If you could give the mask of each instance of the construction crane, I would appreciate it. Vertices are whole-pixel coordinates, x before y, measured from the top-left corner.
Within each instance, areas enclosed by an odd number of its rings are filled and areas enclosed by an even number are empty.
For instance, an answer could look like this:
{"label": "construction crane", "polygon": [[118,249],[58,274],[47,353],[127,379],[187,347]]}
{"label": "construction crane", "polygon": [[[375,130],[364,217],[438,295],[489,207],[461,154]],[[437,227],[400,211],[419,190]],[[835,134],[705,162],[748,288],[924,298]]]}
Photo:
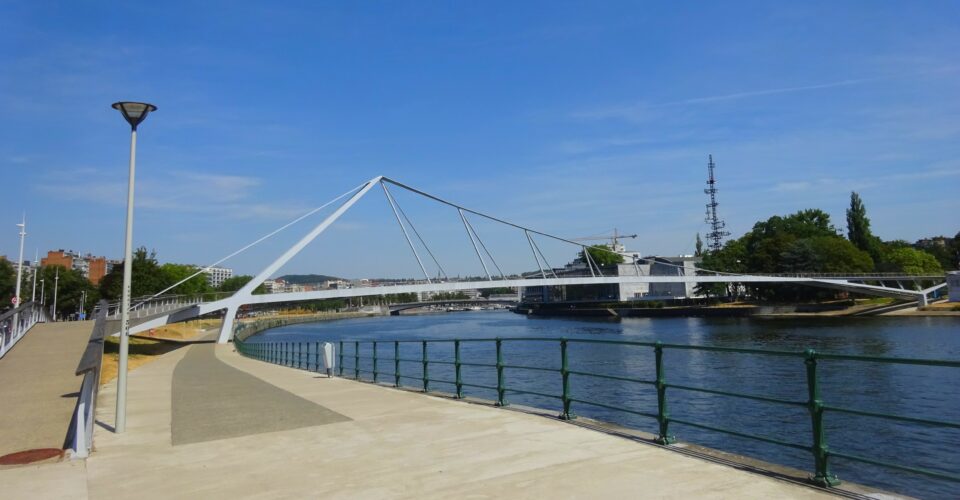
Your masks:
{"label": "construction crane", "polygon": [[612,234],[591,236],[589,237],[575,238],[571,241],[585,241],[606,240],[610,240],[612,244],[611,248],[617,249],[620,239],[634,239],[638,237],[638,234],[626,235],[620,234],[616,228],[613,228]]}

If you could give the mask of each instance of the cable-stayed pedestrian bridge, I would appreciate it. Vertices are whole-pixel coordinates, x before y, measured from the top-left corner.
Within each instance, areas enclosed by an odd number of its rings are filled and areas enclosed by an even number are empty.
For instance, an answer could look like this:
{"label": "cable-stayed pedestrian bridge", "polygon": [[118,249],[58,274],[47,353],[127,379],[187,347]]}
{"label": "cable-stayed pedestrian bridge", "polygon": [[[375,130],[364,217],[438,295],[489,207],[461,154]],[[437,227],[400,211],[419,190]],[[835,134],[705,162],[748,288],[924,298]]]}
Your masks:
{"label": "cable-stayed pedestrian bridge", "polygon": [[[945,286],[944,276],[917,276],[879,273],[850,275],[800,274],[768,275],[738,274],[699,269],[692,275],[683,266],[659,263],[675,268],[676,275],[652,275],[640,266],[650,259],[609,249],[624,257],[632,270],[611,275],[609,268],[597,262],[585,244],[477,211],[382,176],[377,176],[209,266],[215,266],[327,207],[336,206],[335,210],[231,296],[195,300],[188,304],[157,296],[136,304],[133,308],[151,310],[157,316],[130,328],[132,333],[224,310],[224,319],[218,341],[223,344],[231,338],[235,317],[242,306],[396,294],[450,292],[499,288],[574,286],[643,283],[706,283],[791,284],[839,289],[871,295],[914,300],[923,306],[931,293]],[[255,290],[324,232],[361,199],[379,185],[406,243],[423,276],[422,280],[401,282],[396,284],[281,293],[257,294]],[[391,191],[392,186],[437,204],[441,210],[453,210],[462,223],[465,237],[485,274],[480,278],[466,279],[450,278],[441,263],[441,256],[433,250]],[[472,221],[482,220],[514,232],[525,241],[531,260],[530,266],[538,271],[506,274]],[[571,275],[550,265],[541,247],[544,241],[563,244],[580,253],[584,266],[579,275]],[[916,290],[904,287],[903,283],[932,282],[938,283],[931,287]]]}

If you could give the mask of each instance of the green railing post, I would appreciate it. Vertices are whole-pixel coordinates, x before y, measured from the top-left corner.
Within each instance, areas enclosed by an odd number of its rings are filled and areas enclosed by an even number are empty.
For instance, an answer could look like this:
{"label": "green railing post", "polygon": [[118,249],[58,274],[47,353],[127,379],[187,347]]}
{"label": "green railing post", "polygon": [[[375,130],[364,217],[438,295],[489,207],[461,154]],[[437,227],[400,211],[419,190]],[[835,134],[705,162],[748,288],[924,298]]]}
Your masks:
{"label": "green railing post", "polygon": [[841,483],[836,476],[830,473],[828,459],[828,449],[823,422],[823,405],[820,395],[817,371],[817,352],[808,348],[805,352],[805,360],[808,390],[808,405],[812,420],[813,445],[811,449],[814,456],[815,466],[815,475],[810,479],[814,483],[822,487],[834,486]]}
{"label": "green railing post", "polygon": [[394,341],[394,369],[395,387],[401,387],[400,367],[399,348],[399,341]]}
{"label": "green railing post", "polygon": [[454,353],[455,357],[454,361],[455,371],[456,398],[461,399],[463,398],[462,387],[461,364],[460,339],[454,339]]}
{"label": "green railing post", "polygon": [[427,393],[429,389],[428,352],[427,341],[422,341],[422,365],[423,363],[422,378],[423,392]]}
{"label": "green railing post", "polygon": [[344,343],[341,339],[339,342],[339,376],[343,377],[344,365],[343,367],[344,359]]}
{"label": "green railing post", "polygon": [[360,370],[359,365],[360,361],[359,346],[359,341],[355,341],[355,371],[355,379],[358,380],[360,379]]}
{"label": "green railing post", "polygon": [[496,406],[505,406],[508,404],[505,400],[505,393],[504,366],[502,352],[502,339],[498,336],[495,341],[496,343],[496,358],[497,380],[497,399]]}
{"label": "green railing post", "polygon": [[320,366],[319,367],[320,357],[320,343],[318,340],[316,343],[315,341],[314,364],[314,370],[315,372],[319,372]]}
{"label": "green railing post", "polygon": [[562,398],[563,410],[559,417],[560,419],[567,420],[575,419],[577,417],[570,411],[572,400],[571,402],[569,379],[569,368],[568,364],[567,341],[564,337],[560,339],[561,354],[561,365],[562,387]]}
{"label": "green railing post", "polygon": [[373,375],[373,379],[374,383],[377,383],[378,379],[377,352],[377,342],[373,341],[372,345],[373,349],[372,368]]}
{"label": "green railing post", "polygon": [[658,444],[668,445],[676,442],[675,437],[669,434],[669,414],[667,404],[665,375],[663,365],[663,347],[661,341],[656,341],[655,346],[656,384],[658,400],[658,412],[659,434],[655,440]]}

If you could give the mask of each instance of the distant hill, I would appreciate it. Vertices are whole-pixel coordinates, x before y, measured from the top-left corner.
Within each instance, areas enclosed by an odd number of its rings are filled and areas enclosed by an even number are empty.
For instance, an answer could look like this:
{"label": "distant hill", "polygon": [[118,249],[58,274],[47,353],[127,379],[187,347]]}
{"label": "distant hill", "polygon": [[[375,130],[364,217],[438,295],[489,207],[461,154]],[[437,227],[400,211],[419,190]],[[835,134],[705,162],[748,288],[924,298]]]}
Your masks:
{"label": "distant hill", "polygon": [[329,280],[338,280],[342,278],[317,274],[304,274],[302,275],[296,274],[288,275],[281,276],[277,279],[281,279],[290,284],[297,284],[301,285],[308,284],[322,283]]}

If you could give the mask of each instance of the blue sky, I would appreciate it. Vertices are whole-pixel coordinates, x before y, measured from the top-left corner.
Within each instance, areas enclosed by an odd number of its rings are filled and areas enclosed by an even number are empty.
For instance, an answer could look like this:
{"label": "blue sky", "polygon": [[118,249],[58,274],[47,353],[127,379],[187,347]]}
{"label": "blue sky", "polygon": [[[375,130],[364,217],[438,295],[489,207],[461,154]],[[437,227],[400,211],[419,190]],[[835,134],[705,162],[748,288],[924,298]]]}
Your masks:
{"label": "blue sky", "polygon": [[[27,251],[68,248],[116,258],[122,255],[128,128],[109,104],[118,100],[146,100],[160,107],[139,129],[135,244],[155,248],[161,261],[208,263],[371,177],[382,174],[517,222],[569,237],[593,235],[614,228],[642,235],[629,245],[645,254],[689,254],[703,225],[705,160],[712,153],[718,163],[720,213],[736,237],[758,220],[814,206],[829,211],[841,227],[851,189],[863,196],[876,233],[885,240],[957,233],[960,208],[960,4],[955,2],[653,3],[482,2],[197,2],[3,2],[0,6],[0,163],[7,185],[0,209],[8,229],[0,234],[0,254],[16,257],[19,214],[28,213]],[[353,277],[416,275],[416,267],[381,193],[375,193],[283,272],[317,272]],[[437,211],[403,200],[453,274],[480,271],[464,249],[465,233],[448,232]],[[481,228],[507,271],[535,268],[525,238]],[[309,228],[301,225],[227,263],[242,272],[253,273]],[[572,257],[570,249],[547,250],[554,266]]]}

